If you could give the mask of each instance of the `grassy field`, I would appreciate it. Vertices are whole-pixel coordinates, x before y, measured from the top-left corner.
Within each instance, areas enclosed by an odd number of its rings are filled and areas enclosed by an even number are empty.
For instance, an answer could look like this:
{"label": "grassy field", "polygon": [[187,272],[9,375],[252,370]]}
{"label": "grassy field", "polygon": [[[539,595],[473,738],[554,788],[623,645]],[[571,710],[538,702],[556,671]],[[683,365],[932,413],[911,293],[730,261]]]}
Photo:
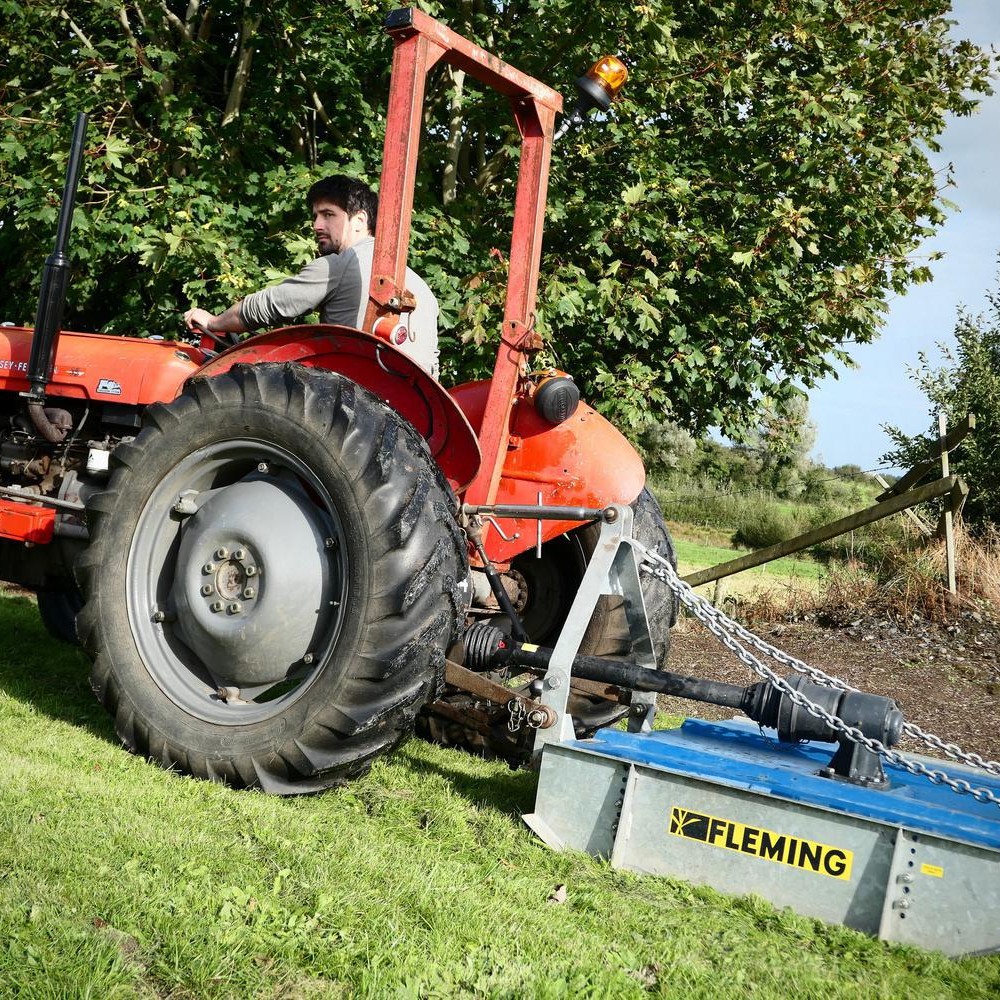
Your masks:
{"label": "grassy field", "polygon": [[[950,960],[910,948],[895,947],[774,908],[757,898],[730,898],[674,880],[628,875],[580,854],[553,854],[536,841],[518,819],[533,803],[534,775],[416,742],[348,788],[311,798],[284,800],[235,791],[164,772],[122,751],[87,684],[84,656],[45,637],[28,597],[0,598],[0,832],[0,994],[29,997],[479,997],[886,997],[996,997],[1000,992],[1000,958]],[[550,901],[558,886],[566,886],[565,902]]]}
{"label": "grassy field", "polygon": [[[721,593],[732,595],[748,595],[762,591],[789,590],[816,592],[827,575],[823,565],[810,558],[785,557],[750,569],[723,579]],[[678,560],[678,570],[682,576],[717,565],[745,554],[750,550],[733,548],[728,542],[725,532],[671,521],[669,526]],[[696,588],[698,592],[714,599],[716,584],[711,582]]]}

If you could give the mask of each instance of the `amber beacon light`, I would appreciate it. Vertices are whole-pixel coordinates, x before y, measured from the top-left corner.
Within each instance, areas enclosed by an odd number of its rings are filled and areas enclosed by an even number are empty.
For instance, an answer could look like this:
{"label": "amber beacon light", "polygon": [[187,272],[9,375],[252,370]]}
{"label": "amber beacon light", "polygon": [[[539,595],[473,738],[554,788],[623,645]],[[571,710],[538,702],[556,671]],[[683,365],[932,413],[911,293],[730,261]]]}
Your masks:
{"label": "amber beacon light", "polygon": [[618,56],[602,56],[587,72],[576,80],[578,95],[573,109],[565,118],[553,137],[554,141],[560,139],[572,124],[582,122],[590,111],[597,110],[606,112],[628,78],[628,71],[623,61]]}
{"label": "amber beacon light", "polygon": [[611,103],[617,96],[628,77],[628,71],[623,61],[617,57],[609,55],[601,58],[582,76],[576,82],[579,93],[578,106],[585,112],[593,109],[608,110]]}

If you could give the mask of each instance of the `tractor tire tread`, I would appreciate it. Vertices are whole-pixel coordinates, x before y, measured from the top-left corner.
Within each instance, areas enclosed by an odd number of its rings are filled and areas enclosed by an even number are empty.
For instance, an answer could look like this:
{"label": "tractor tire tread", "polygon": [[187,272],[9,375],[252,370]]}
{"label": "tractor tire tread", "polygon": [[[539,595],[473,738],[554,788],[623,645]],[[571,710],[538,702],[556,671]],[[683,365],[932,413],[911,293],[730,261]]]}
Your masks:
{"label": "tractor tire tread", "polygon": [[[109,486],[87,505],[92,544],[77,565],[78,581],[86,601],[79,618],[79,636],[94,662],[90,681],[97,696],[114,717],[117,735],[132,750],[164,766],[239,787],[258,787],[281,794],[318,791],[366,771],[374,758],[396,747],[411,734],[418,709],[437,694],[444,667],[444,652],[462,623],[466,606],[460,584],[468,571],[464,544],[454,519],[454,498],[414,429],[373,395],[340,375],[290,364],[236,365],[226,375],[192,380],[175,402],[149,407],[139,436],[114,452]],[[246,422],[297,424],[319,440],[355,486],[367,524],[375,525],[368,538],[373,613],[360,629],[358,648],[345,657],[330,700],[300,699],[287,709],[288,726],[281,739],[254,742],[251,732],[246,750],[227,749],[224,736],[211,749],[213,734],[204,735],[193,748],[176,729],[168,701],[144,671],[124,607],[125,556],[131,543],[129,511],[148,497],[156,482],[147,482],[156,454],[187,429],[210,423],[219,411],[246,413]],[[395,525],[397,530],[377,530],[381,524]],[[133,662],[123,669],[122,657]]]}

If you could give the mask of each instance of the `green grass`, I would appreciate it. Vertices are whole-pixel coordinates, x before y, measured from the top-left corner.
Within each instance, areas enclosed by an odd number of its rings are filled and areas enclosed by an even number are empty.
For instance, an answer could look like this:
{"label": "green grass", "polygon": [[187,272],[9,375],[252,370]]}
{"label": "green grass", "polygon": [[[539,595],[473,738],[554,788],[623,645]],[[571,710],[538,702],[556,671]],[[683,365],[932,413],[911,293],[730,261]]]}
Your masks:
{"label": "green grass", "polygon": [[[823,565],[810,558],[785,557],[724,578],[717,583],[711,581],[696,588],[697,592],[718,602],[724,595],[751,595],[762,592],[784,591],[797,593],[818,591],[827,575]],[[746,553],[746,549],[735,549],[727,545],[724,533],[714,528],[670,522],[669,526],[677,555],[679,572],[682,576],[726,562]]]}
{"label": "green grass", "polygon": [[[749,550],[707,545],[697,541],[690,541],[682,536],[674,535],[673,539],[681,573],[690,573],[696,570],[711,567],[747,554]],[[812,580],[820,579],[824,574],[824,569],[820,564],[810,559],[802,559],[784,557],[743,572],[750,574],[754,573],[782,577],[795,577]]]}
{"label": "green grass", "polygon": [[[884,944],[839,927],[778,911],[756,897],[732,898],[676,880],[628,875],[579,853],[557,854],[545,849],[518,820],[532,803],[535,776],[415,741],[350,787],[315,797],[282,801],[169,774],[123,751],[88,687],[85,657],[46,638],[28,597],[0,598],[0,922],[0,992],[3,996],[124,998],[279,997],[816,997],[996,997],[1000,991],[1000,958],[948,960],[939,955]],[[565,904],[547,902],[558,885],[568,887]]]}

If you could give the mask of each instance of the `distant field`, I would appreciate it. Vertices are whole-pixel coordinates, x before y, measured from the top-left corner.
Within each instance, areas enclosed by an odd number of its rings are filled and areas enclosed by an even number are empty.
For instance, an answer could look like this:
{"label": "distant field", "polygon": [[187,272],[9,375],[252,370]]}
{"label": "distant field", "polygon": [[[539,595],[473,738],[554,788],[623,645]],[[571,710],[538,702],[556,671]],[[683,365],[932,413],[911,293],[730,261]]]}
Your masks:
{"label": "distant field", "polygon": [[[825,577],[827,571],[821,564],[810,558],[785,557],[725,578],[721,583],[726,593],[747,593],[758,590],[792,587],[801,590],[815,590]],[[729,561],[747,553],[747,549],[735,549],[704,539],[723,534],[671,521],[669,525],[677,554],[679,571],[682,576]],[[714,590],[716,584],[710,583],[696,589],[707,594]]]}

